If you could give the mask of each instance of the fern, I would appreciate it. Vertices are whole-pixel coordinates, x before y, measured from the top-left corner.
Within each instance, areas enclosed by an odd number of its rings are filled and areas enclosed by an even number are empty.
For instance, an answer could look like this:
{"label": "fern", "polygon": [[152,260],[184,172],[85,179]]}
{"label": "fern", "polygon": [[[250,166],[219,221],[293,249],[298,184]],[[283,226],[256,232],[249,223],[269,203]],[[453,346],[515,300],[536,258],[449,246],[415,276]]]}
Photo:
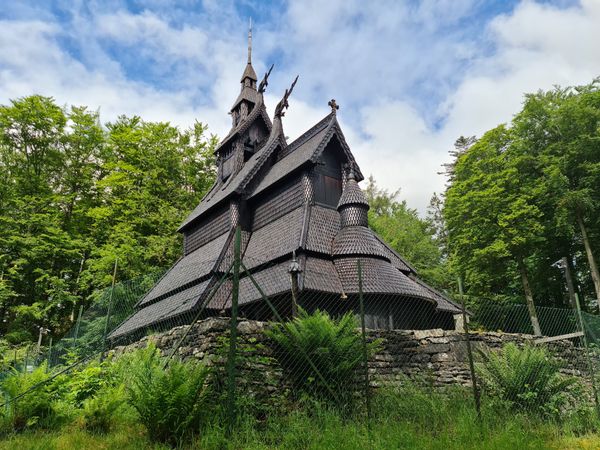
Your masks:
{"label": "fern", "polygon": [[[11,369],[11,374],[0,382],[0,393],[6,405],[4,411],[0,411],[0,415],[4,415],[3,420],[11,430],[17,431],[33,427],[45,427],[53,418],[54,413],[53,396],[53,387],[45,383],[50,376],[46,370],[47,366],[45,362],[30,373],[21,373],[15,369]],[[18,397],[28,391],[35,386],[39,386],[34,392]]]}
{"label": "fern", "polygon": [[[327,313],[317,310],[311,315],[300,308],[298,317],[288,323],[275,323],[266,333],[275,343],[279,361],[299,393],[303,393],[345,409],[352,404],[357,381],[359,375],[358,370],[363,360],[363,351],[361,337],[356,328],[357,324],[352,314],[348,313],[337,320],[332,320]],[[373,354],[379,343],[368,343],[367,351],[368,355]]]}
{"label": "fern", "polygon": [[511,342],[498,352],[482,352],[483,362],[477,366],[482,377],[485,389],[492,396],[507,402],[510,407],[515,410],[546,412],[552,411],[556,412],[565,399],[565,390],[576,381],[559,373],[560,366],[543,347],[526,346],[521,349]]}
{"label": "fern", "polygon": [[126,385],[130,403],[137,412],[151,439],[155,441],[176,445],[193,430],[199,428],[203,413],[203,409],[207,395],[207,387],[208,369],[200,364],[193,362],[172,361],[167,369],[163,370],[160,354],[154,346],[140,351],[130,361],[130,374],[127,378]]}

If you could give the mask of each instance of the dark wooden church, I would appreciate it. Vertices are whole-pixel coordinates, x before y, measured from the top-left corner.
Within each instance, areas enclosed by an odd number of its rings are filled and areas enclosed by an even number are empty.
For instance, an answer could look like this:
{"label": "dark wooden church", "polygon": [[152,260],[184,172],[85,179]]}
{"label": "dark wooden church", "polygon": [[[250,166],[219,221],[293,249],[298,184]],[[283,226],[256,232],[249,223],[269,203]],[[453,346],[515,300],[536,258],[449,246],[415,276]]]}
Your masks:
{"label": "dark wooden church", "polygon": [[[418,279],[415,270],[368,227],[368,203],[358,184],[364,178],[349,148],[336,116],[338,108],[334,100],[329,101],[330,113],[294,141],[288,144],[282,128],[282,118],[295,82],[277,106],[272,121],[262,100],[269,74],[257,85],[258,79],[251,63],[251,48],[249,44],[247,64],[241,78],[241,90],[231,109],[232,128],[216,149],[218,168],[217,180],[212,188],[178,229],[184,236],[183,255],[136,306],[135,312],[109,335],[111,341],[136,338],[151,330],[158,330],[190,321],[206,301],[208,295],[231,265],[236,226],[241,226],[241,252],[244,264],[283,317],[292,315],[293,307],[291,280],[295,276],[297,304],[309,310],[320,308],[335,314],[357,308],[358,278],[356,261],[361,260],[366,323],[369,328],[398,328],[403,329],[454,328],[453,316],[461,312],[456,304]],[[241,276],[239,293],[240,315],[252,319],[272,320],[271,312],[248,277]],[[227,315],[231,304],[231,282],[223,283],[202,312],[204,316]]]}

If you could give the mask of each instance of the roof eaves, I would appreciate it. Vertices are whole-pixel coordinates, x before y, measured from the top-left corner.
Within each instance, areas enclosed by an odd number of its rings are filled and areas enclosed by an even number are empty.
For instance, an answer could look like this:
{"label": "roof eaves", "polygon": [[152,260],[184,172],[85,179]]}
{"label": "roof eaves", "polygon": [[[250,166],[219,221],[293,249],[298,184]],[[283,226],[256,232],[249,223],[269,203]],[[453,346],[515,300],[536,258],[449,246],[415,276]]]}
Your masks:
{"label": "roof eaves", "polygon": [[397,252],[382,238],[375,231],[371,229],[371,230],[373,234],[381,243],[383,245],[410,269],[413,274],[417,275],[417,272],[415,268],[410,264]]}

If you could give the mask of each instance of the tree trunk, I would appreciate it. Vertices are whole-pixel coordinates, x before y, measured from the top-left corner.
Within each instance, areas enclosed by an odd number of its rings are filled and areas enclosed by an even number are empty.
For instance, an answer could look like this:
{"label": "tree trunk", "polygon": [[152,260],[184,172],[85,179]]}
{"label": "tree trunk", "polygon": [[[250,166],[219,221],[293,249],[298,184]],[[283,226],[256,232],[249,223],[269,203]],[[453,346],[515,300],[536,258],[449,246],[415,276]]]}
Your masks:
{"label": "tree trunk", "polygon": [[540,327],[536,309],[534,303],[532,291],[528,279],[526,267],[522,258],[523,257],[517,257],[517,262],[522,281],[524,291],[526,299],[527,306],[530,318],[534,333],[537,336],[541,336],[541,329]]}
{"label": "tree trunk", "polygon": [[571,271],[571,257],[563,257],[562,259],[565,269],[565,276],[567,284],[568,291],[570,304],[574,311],[576,308],[575,291]]}
{"label": "tree trunk", "polygon": [[576,215],[577,219],[581,232],[590,268],[592,278],[595,289],[598,306],[600,309],[600,274],[594,258],[592,250],[587,233],[587,230],[584,223],[583,218],[580,211],[577,211]]}

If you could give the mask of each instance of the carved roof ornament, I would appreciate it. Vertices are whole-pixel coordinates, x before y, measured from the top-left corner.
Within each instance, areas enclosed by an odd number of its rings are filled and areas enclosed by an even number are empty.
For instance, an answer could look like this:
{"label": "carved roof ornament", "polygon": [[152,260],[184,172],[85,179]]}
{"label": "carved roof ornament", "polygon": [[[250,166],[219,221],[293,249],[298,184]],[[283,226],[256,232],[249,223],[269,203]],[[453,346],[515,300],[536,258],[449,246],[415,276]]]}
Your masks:
{"label": "carved roof ornament", "polygon": [[274,64],[273,63],[269,70],[265,74],[259,85],[258,90],[258,92],[262,94],[266,89],[266,88],[268,85],[268,78],[274,66]]}
{"label": "carved roof ornament", "polygon": [[337,104],[335,99],[331,99],[328,103],[328,104],[331,108],[333,113],[336,114],[337,110],[339,109],[339,105]]}
{"label": "carved roof ornament", "polygon": [[288,99],[292,92],[297,81],[300,76],[296,76],[295,80],[294,80],[289,89],[290,90],[286,89],[283,97],[277,105],[275,109],[275,117],[282,118],[285,114],[284,110],[289,107]]}
{"label": "carved roof ornament", "polygon": [[289,267],[288,272],[292,274],[301,272],[302,271],[300,267],[300,265],[296,257],[296,254],[295,249],[292,253],[292,260],[290,263]]}

